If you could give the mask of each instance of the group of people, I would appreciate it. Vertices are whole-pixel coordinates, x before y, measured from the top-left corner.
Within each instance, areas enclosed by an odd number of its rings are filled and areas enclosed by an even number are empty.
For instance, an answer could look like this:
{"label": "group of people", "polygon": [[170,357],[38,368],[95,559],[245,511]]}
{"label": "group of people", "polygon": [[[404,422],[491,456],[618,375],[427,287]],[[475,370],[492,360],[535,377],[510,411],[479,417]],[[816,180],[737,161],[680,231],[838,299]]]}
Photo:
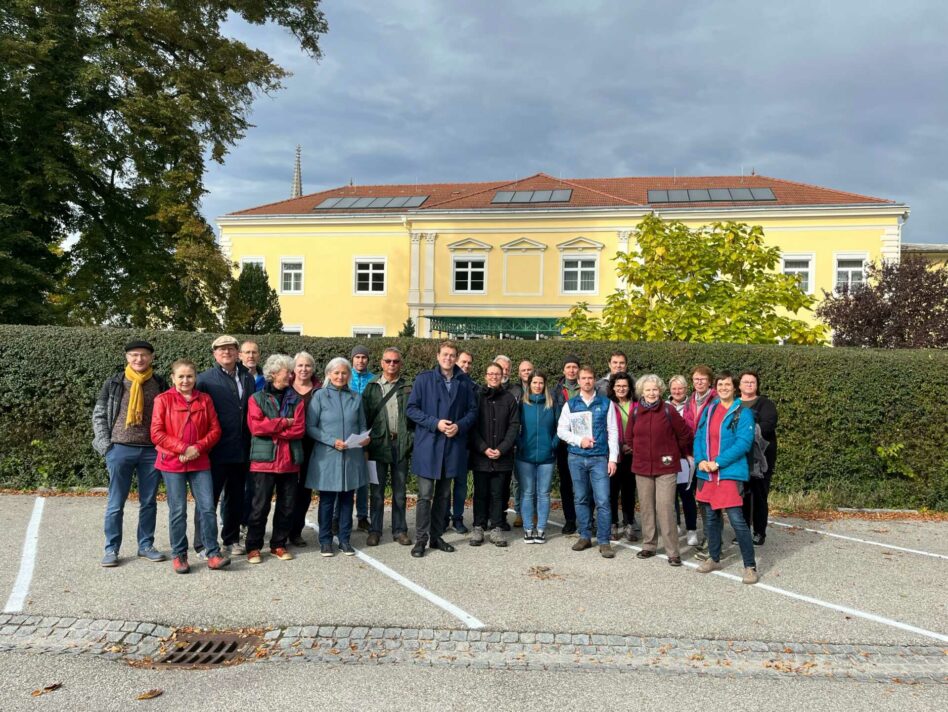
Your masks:
{"label": "group of people", "polygon": [[[157,562],[167,557],[154,546],[157,484],[165,480],[174,571],[188,573],[187,487],[195,500],[193,548],[212,570],[228,566],[232,555],[260,564],[271,505],[274,511],[268,550],[276,559],[293,559],[291,548],[307,546],[303,533],[313,492],[319,492],[318,541],[322,556],[352,555],[353,511],[370,547],[381,544],[386,490],[390,485],[392,538],[419,558],[429,549],[456,550],[443,536],[449,528],[469,536],[469,545],[508,546],[508,506],[513,495],[514,527],[522,527],[525,544],[546,543],[554,468],[559,472],[564,534],[578,534],[573,551],[591,549],[594,534],[602,557],[614,559],[613,539],[638,540],[634,506],[638,495],[642,560],[656,555],[660,533],[668,564],[681,567],[678,520],[683,513],[686,544],[695,548],[703,574],[720,568],[723,516],[729,517],[742,557],[746,584],[758,581],[754,548],[766,539],[767,499],[776,458],[776,407],[760,391],[760,376],[750,369],[737,376],[698,364],[689,376],[671,376],[668,385],[655,373],[632,378],[623,352],[610,354],[608,375],[598,379],[594,369],[568,354],[556,382],[525,359],[511,379],[512,361],[501,354],[485,367],[482,386],[473,379],[473,356],[449,340],[439,344],[436,366],[408,380],[399,348],[384,348],[378,375],[369,371],[369,352],[363,345],[329,361],[319,382],[313,356],[273,354],[261,366],[258,345],[222,335],[211,344],[216,365],[198,374],[194,363],[183,358],[172,363],[170,388],[151,368],[155,349],[145,340],[126,344],[126,367],[104,383],[93,413],[94,447],[105,457],[110,478],[102,566],[117,566],[122,537],[122,513],[135,472],[139,483],[138,556]],[[406,494],[410,472],[418,479],[414,542],[408,532]],[[473,529],[463,524],[469,472],[473,477]],[[704,524],[698,536],[699,510]],[[218,539],[218,505],[222,524]]]}

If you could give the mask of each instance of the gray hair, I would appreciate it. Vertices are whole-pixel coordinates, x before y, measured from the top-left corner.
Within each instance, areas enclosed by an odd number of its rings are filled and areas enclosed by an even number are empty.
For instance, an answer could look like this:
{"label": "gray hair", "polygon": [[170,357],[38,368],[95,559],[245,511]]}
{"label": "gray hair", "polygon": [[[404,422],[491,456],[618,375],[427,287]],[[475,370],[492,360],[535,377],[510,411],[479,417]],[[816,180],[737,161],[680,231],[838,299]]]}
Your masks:
{"label": "gray hair", "polygon": [[287,371],[292,372],[294,368],[294,362],[287,354],[272,354],[267,359],[262,369],[264,378],[268,382],[272,382],[275,374],[282,370],[286,369]]}
{"label": "gray hair", "polygon": [[635,388],[636,397],[640,398],[643,396],[644,388],[648,383],[654,383],[659,387],[660,395],[664,393],[666,388],[665,382],[656,374],[647,374],[642,376],[636,381]]}
{"label": "gray hair", "polygon": [[501,354],[494,357],[494,362],[498,362],[502,361],[506,362],[508,369],[512,366],[512,361],[508,356]]}
{"label": "gray hair", "polygon": [[395,346],[390,346],[383,349],[383,355],[386,353],[394,353],[398,354],[399,358],[403,358],[403,354],[399,348]]}
{"label": "gray hair", "polygon": [[324,377],[328,380],[330,372],[342,366],[348,370],[350,379],[351,379],[352,369],[351,361],[343,357],[335,357],[328,362],[325,368]]}
{"label": "gray hair", "polygon": [[301,351],[296,354],[293,358],[294,366],[297,361],[303,360],[309,363],[315,371],[316,366],[316,362],[312,355],[305,351]]}
{"label": "gray hair", "polygon": [[688,388],[688,382],[685,376],[681,375],[673,375],[669,380],[668,384],[669,388],[674,384],[677,383],[683,386],[687,392]]}

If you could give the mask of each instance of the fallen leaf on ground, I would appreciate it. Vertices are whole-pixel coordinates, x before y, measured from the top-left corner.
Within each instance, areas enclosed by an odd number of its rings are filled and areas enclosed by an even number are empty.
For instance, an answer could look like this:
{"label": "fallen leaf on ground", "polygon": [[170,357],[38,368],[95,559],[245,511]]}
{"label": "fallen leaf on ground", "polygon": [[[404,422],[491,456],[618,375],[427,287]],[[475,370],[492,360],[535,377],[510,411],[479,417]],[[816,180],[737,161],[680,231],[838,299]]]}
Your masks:
{"label": "fallen leaf on ground", "polygon": [[162,689],[155,688],[142,693],[137,696],[136,700],[141,700],[152,699],[160,696],[164,693]]}
{"label": "fallen leaf on ground", "polygon": [[41,689],[37,689],[32,692],[30,696],[37,697],[49,693],[59,689],[63,686],[63,683],[55,683],[48,685]]}

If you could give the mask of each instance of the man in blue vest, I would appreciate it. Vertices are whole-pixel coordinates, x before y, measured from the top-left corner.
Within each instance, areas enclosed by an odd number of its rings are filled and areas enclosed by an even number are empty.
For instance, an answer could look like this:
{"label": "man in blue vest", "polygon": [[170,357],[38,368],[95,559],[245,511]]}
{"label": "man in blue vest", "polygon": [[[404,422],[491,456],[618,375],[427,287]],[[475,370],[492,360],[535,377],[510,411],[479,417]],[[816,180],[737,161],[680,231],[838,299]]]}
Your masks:
{"label": "man in blue vest", "polygon": [[575,552],[591,548],[591,504],[589,500],[590,488],[595,502],[597,523],[597,537],[600,554],[605,558],[614,558],[615,553],[610,541],[611,519],[609,478],[615,474],[619,455],[618,424],[612,402],[595,391],[596,376],[592,366],[585,365],[580,368],[578,377],[579,393],[564,404],[558,423],[557,436],[567,445],[569,469],[572,480],[580,537],[572,548]]}

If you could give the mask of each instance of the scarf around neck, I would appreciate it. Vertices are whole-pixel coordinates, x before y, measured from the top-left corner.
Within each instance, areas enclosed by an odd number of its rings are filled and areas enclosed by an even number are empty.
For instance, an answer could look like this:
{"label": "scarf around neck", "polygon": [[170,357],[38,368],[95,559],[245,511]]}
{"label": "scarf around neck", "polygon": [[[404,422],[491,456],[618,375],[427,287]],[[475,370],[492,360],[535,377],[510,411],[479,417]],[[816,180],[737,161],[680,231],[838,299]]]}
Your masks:
{"label": "scarf around neck", "polygon": [[125,378],[131,382],[130,392],[125,427],[137,426],[141,426],[143,421],[145,397],[144,397],[143,384],[151,378],[154,370],[150,367],[142,373],[136,372],[130,365],[126,365],[124,373]]}

